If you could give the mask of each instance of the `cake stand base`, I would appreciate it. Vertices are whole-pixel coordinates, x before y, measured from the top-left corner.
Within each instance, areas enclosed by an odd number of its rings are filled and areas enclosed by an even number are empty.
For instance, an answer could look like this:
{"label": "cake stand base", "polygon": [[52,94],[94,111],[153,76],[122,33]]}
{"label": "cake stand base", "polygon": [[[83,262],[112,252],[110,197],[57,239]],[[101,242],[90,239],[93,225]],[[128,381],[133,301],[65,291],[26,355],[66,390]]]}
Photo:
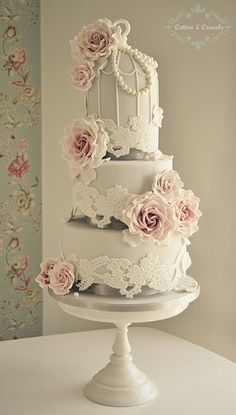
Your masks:
{"label": "cake stand base", "polygon": [[49,292],[52,297],[57,300],[62,309],[68,313],[74,316],[95,321],[111,322],[117,327],[115,341],[112,349],[113,353],[110,357],[110,361],[103,369],[98,372],[86,386],[84,392],[87,398],[97,403],[109,406],[120,407],[129,407],[143,404],[153,399],[157,396],[158,390],[155,384],[143,373],[136,367],[132,360],[131,349],[128,339],[128,327],[133,323],[160,320],[172,317],[180,313],[187,308],[189,304],[197,298],[199,294],[199,287],[195,280],[190,277],[185,277],[173,291],[151,296],[130,299],[106,297],[98,296],[94,294],[82,294],[75,296],[72,293],[66,296],[57,296],[50,290]]}
{"label": "cake stand base", "polygon": [[98,403],[110,406],[133,406],[142,404],[155,398],[157,394],[157,389],[154,383],[149,380],[148,377],[137,368],[132,361],[132,357],[130,353],[131,349],[127,336],[128,326],[132,323],[117,323],[117,332],[115,341],[113,347],[113,353],[110,357],[110,363],[97,373],[87,385],[85,389],[85,394],[89,399]]}
{"label": "cake stand base", "polygon": [[132,323],[116,323],[117,329],[116,338],[113,347],[113,353],[110,357],[110,363],[97,373],[87,385],[85,389],[85,394],[89,399],[98,403],[110,406],[133,406],[142,404],[155,398],[157,394],[157,389],[154,383],[149,380],[148,377],[137,368],[132,361],[132,357],[130,353],[131,349],[127,336],[128,326]]}

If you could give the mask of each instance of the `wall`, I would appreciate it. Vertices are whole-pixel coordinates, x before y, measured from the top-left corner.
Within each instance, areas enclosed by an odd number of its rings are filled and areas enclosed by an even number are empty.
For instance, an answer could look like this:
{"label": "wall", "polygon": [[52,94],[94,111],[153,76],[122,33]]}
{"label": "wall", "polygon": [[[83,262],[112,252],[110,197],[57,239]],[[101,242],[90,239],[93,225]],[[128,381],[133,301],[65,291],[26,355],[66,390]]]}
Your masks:
{"label": "wall", "polygon": [[[44,190],[43,194],[44,214],[44,255],[57,254],[59,241],[58,230],[61,219],[71,209],[71,185],[66,164],[61,159],[61,151],[58,143],[63,134],[64,126],[69,125],[74,118],[83,113],[83,104],[80,94],[71,88],[69,72],[73,62],[70,56],[69,42],[83,25],[94,21],[99,17],[107,16],[112,20],[123,17],[130,21],[132,30],[128,42],[154,57],[159,63],[160,99],[165,114],[161,134],[161,149],[165,154],[175,154],[174,165],[185,182],[185,188],[191,188],[201,199],[201,209],[203,213],[198,234],[194,235],[190,249],[193,262],[191,273],[201,284],[201,296],[190,308],[178,317],[152,325],[187,339],[236,360],[236,307],[234,299],[236,286],[234,267],[234,239],[236,225],[233,220],[236,200],[235,175],[235,98],[236,94],[235,75],[235,34],[236,6],[234,1],[203,1],[204,10],[195,6],[194,19],[207,19],[204,14],[209,10],[217,12],[217,16],[230,17],[231,27],[226,35],[213,40],[201,34],[201,44],[191,36],[184,42],[179,35],[184,36],[184,32],[170,35],[170,19],[194,6],[192,1],[151,0],[85,1],[42,0],[42,29],[43,123]],[[44,333],[50,333],[98,327],[95,323],[76,320],[59,311],[58,307],[45,294],[44,321]]]}
{"label": "wall", "polygon": [[42,327],[42,292],[34,280],[38,272],[41,259],[41,139],[40,112],[40,6],[38,0],[22,1],[14,1],[2,0],[0,6],[0,153],[0,340],[40,335]]}

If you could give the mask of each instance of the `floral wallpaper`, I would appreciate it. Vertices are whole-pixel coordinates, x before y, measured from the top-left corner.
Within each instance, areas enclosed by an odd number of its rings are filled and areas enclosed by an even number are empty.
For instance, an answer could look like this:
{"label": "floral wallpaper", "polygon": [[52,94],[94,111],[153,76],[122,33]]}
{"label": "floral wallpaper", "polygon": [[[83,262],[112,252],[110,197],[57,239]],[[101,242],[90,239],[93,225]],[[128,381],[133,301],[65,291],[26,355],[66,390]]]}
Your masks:
{"label": "floral wallpaper", "polygon": [[40,335],[42,323],[42,304],[41,291],[34,280],[39,271],[39,264],[41,260],[41,147],[40,92],[40,7],[39,0],[1,0],[0,5],[0,336],[1,340]]}

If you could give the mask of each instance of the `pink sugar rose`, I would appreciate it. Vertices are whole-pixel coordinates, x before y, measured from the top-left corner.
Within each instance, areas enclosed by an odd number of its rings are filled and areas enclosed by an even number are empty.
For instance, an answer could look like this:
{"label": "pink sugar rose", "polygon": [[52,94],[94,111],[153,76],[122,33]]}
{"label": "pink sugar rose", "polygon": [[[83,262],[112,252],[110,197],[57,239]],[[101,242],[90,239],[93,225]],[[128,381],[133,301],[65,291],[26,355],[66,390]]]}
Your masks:
{"label": "pink sugar rose", "polygon": [[35,280],[40,286],[42,288],[49,286],[50,282],[50,278],[49,273],[59,261],[59,259],[57,258],[49,258],[44,261],[44,262],[40,264],[41,270],[40,274],[37,276]]}
{"label": "pink sugar rose", "polygon": [[166,170],[161,173],[156,175],[153,182],[152,189],[154,193],[160,193],[165,197],[168,202],[172,202],[174,200],[179,196],[181,187],[184,185],[179,176],[177,172],[173,170]]}
{"label": "pink sugar rose", "polygon": [[71,46],[72,56],[76,60],[81,57],[90,59],[95,60],[101,57],[105,57],[109,56],[112,47],[116,42],[114,34],[118,33],[118,29],[113,25],[111,21],[106,18],[104,19],[99,19],[94,23],[89,25],[82,28],[81,32],[70,41]]}
{"label": "pink sugar rose", "polygon": [[8,169],[8,174],[9,176],[13,176],[21,179],[23,175],[27,173],[29,171],[30,165],[29,161],[26,159],[24,154],[20,155],[19,155],[9,164]]}
{"label": "pink sugar rose", "polygon": [[73,68],[71,73],[72,75],[72,83],[74,87],[82,90],[86,91],[92,86],[92,82],[95,77],[94,67],[94,63],[90,61],[86,61],[78,65]]}
{"label": "pink sugar rose", "polygon": [[53,269],[49,270],[50,282],[49,288],[53,290],[55,294],[60,295],[64,295],[68,293],[69,293],[70,289],[72,286],[75,280],[74,269],[74,265],[71,264],[65,261],[56,263]]}
{"label": "pink sugar rose", "polygon": [[9,67],[13,68],[16,72],[20,72],[19,71],[26,62],[27,58],[26,52],[25,49],[13,48],[12,48],[8,50],[6,57],[6,61]]}
{"label": "pink sugar rose", "polygon": [[183,236],[187,238],[191,236],[195,232],[199,229],[197,224],[199,218],[202,214],[199,209],[199,198],[195,197],[191,190],[186,191],[186,190],[181,189],[179,198],[177,200],[174,205],[176,217],[177,226],[176,230],[180,232]]}
{"label": "pink sugar rose", "polygon": [[155,242],[162,242],[174,231],[175,225],[173,212],[173,208],[166,202],[166,200],[159,195],[148,192],[141,195],[134,195],[128,200],[126,208],[122,211],[122,220],[128,227],[128,229],[123,231],[124,236],[123,240],[133,247],[137,246],[144,241],[151,239]]}
{"label": "pink sugar rose", "polygon": [[91,169],[96,168],[102,164],[103,160],[102,160],[106,153],[107,149],[108,136],[104,128],[104,124],[102,120],[91,118],[86,119],[80,119],[74,120],[72,126],[66,129],[61,143],[63,150],[63,156],[69,163],[71,170],[71,176],[75,177],[80,174],[85,167],[89,167]]}

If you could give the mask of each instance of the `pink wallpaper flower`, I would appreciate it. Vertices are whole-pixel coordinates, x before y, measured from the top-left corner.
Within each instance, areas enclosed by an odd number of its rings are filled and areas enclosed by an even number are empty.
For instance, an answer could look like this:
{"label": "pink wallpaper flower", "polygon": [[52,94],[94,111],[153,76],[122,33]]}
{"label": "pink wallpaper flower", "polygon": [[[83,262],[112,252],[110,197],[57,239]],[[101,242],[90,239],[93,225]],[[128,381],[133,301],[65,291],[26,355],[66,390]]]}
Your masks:
{"label": "pink wallpaper flower", "polygon": [[9,176],[13,176],[20,179],[29,171],[30,165],[29,160],[25,158],[24,154],[20,155],[19,155],[9,164],[8,169],[8,174]]}
{"label": "pink wallpaper flower", "polygon": [[25,84],[25,85],[23,88],[23,89],[22,93],[20,97],[23,103],[24,103],[27,105],[31,105],[35,103],[39,98],[39,93],[37,89],[36,88],[29,84]]}
{"label": "pink wallpaper flower", "polygon": [[23,137],[20,142],[19,145],[19,147],[20,151],[24,152],[28,150],[27,149],[29,148],[29,139],[27,137]]}
{"label": "pink wallpaper flower", "polygon": [[[8,65],[10,67],[16,71],[16,72],[20,72],[19,71],[26,62],[27,61],[27,57],[26,50],[22,48],[23,49],[17,48],[10,48],[7,53],[6,58],[6,62]],[[11,29],[10,33],[13,35],[13,29]]]}
{"label": "pink wallpaper flower", "polygon": [[10,266],[11,270],[14,274],[17,277],[21,276],[23,272],[25,272],[27,269],[29,265],[29,258],[26,256],[22,256],[14,258],[13,258],[11,263]]}
{"label": "pink wallpaper flower", "polygon": [[15,26],[10,25],[6,30],[6,32],[5,32],[7,37],[10,38],[10,39],[15,37],[16,35],[16,30]]}

